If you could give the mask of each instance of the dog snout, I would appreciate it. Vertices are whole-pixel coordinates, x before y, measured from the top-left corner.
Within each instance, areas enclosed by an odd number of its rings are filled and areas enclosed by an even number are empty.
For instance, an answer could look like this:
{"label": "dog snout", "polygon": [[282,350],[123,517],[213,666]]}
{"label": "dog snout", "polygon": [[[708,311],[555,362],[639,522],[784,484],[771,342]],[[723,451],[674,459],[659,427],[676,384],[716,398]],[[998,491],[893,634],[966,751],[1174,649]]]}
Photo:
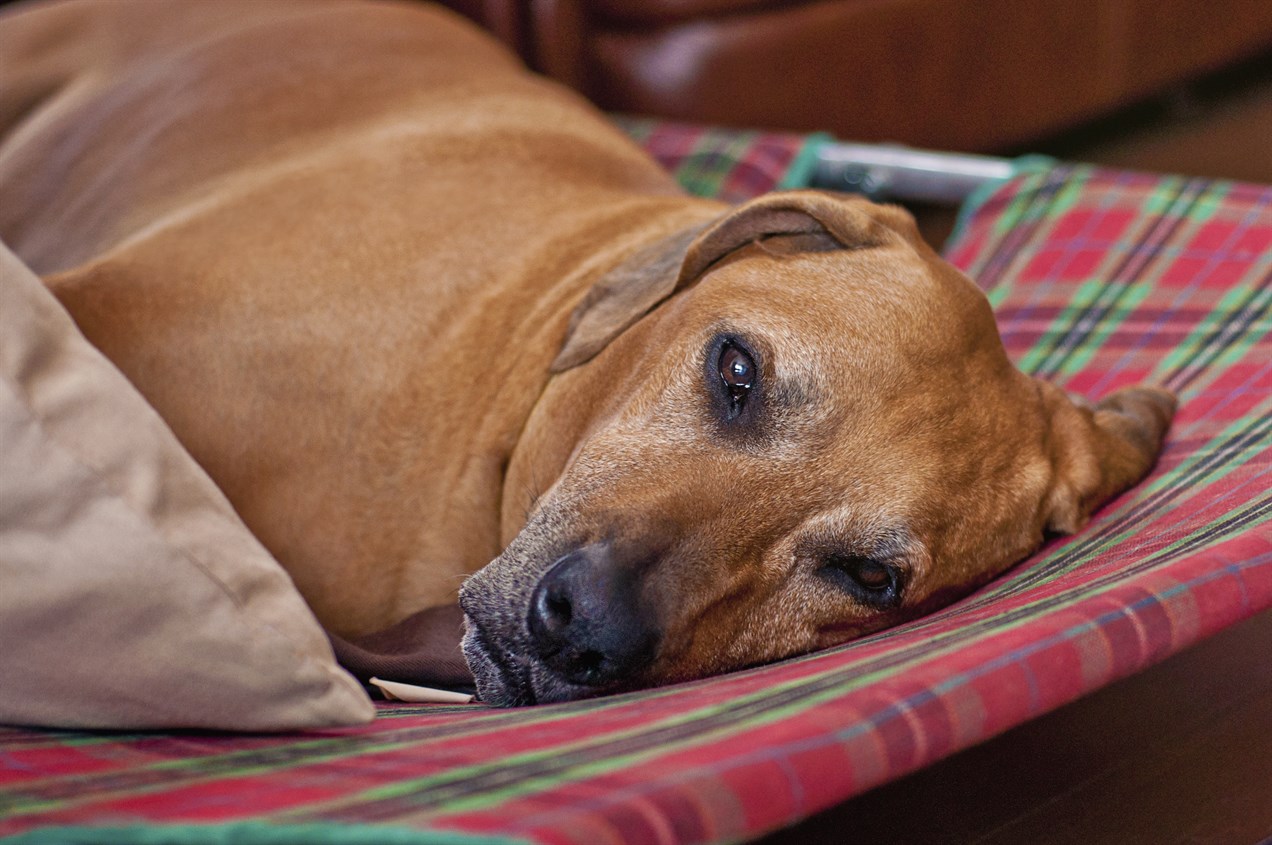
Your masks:
{"label": "dog snout", "polygon": [[651,616],[641,606],[638,571],[619,562],[608,544],[594,544],[571,552],[558,559],[543,576],[532,594],[527,623],[533,647],[544,664],[570,683],[595,687],[606,685],[640,670],[653,660],[660,636]]}

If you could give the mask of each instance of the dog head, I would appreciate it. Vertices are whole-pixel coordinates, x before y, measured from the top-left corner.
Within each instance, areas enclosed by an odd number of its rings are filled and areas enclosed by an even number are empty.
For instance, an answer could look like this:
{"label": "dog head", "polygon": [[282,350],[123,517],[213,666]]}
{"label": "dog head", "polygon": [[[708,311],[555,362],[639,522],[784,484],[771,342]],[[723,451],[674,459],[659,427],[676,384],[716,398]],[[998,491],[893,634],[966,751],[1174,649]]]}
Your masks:
{"label": "dog head", "polygon": [[1099,504],[1138,481],[1154,463],[1175,405],[1169,393],[1151,388],[1127,388],[1090,407],[1016,370],[1006,356],[987,301],[978,288],[924,245],[907,213],[896,208],[815,192],[794,192],[755,199],[705,228],[672,235],[613,270],[579,305],[547,389],[514,455],[504,502],[510,540],[503,554],[467,581],[460,596],[468,624],[463,647],[483,699],[495,704],[550,702],[704,676],[834,645],[931,610],[972,590],[1038,548],[1046,532],[1075,532]]}

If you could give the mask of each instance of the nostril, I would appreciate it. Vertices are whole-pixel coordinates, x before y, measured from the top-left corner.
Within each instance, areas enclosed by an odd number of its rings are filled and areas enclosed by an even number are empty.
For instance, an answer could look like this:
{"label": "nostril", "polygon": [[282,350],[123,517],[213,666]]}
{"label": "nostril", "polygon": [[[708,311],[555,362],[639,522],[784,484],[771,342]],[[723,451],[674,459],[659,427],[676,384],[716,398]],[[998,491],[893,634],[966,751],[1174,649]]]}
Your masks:
{"label": "nostril", "polygon": [[531,606],[528,620],[530,632],[543,654],[555,654],[569,641],[571,624],[575,618],[575,610],[568,583],[555,580],[539,583],[532,597]]}
{"label": "nostril", "polygon": [[548,608],[551,620],[563,627],[569,625],[572,618],[572,605],[567,597],[561,596],[554,596],[550,595],[548,598]]}
{"label": "nostril", "polygon": [[551,631],[559,631],[567,627],[573,619],[573,605],[568,595],[563,590],[544,590],[540,597],[541,601],[540,616],[546,628]]}
{"label": "nostril", "polygon": [[591,681],[599,680],[602,675],[602,667],[606,660],[604,655],[597,651],[587,650],[580,653],[574,658],[572,668],[580,679]]}

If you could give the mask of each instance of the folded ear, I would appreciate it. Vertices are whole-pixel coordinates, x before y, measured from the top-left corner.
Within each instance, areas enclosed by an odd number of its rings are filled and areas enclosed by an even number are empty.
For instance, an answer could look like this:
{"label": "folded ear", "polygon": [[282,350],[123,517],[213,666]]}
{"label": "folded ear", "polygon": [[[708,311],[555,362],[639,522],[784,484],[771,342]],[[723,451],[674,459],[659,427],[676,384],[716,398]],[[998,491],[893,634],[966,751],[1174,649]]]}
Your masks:
{"label": "folded ear", "polygon": [[1175,397],[1168,391],[1151,387],[1134,387],[1118,390],[1091,407],[1074,404],[1064,392],[1048,384],[1040,382],[1045,407],[1050,416],[1054,481],[1044,505],[1048,530],[1060,533],[1072,533],[1081,529],[1097,507],[1142,479],[1155,464],[1176,407]]}
{"label": "folded ear", "polygon": [[590,360],[615,337],[671,295],[695,281],[712,266],[732,252],[756,242],[770,251],[783,254],[857,248],[881,244],[897,235],[900,228],[914,229],[911,217],[899,208],[875,205],[860,198],[815,191],[794,191],[769,194],[743,204],[715,221],[675,233],[640,250],[606,273],[582,300],[573,313],[562,350],[550,367],[556,373]]}

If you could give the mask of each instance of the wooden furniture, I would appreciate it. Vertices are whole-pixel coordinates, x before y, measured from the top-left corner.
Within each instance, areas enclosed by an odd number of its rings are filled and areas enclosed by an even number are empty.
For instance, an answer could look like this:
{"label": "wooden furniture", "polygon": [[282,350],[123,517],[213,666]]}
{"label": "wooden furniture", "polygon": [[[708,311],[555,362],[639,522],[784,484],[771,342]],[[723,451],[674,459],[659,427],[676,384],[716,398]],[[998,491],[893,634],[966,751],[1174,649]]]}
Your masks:
{"label": "wooden furniture", "polygon": [[447,0],[448,4],[494,31],[537,69],[576,88],[605,109],[725,126],[829,132],[841,138],[863,141],[886,140],[930,148],[969,151],[1002,151],[1086,120],[1272,46],[1272,3],[1260,0],[888,0]]}

